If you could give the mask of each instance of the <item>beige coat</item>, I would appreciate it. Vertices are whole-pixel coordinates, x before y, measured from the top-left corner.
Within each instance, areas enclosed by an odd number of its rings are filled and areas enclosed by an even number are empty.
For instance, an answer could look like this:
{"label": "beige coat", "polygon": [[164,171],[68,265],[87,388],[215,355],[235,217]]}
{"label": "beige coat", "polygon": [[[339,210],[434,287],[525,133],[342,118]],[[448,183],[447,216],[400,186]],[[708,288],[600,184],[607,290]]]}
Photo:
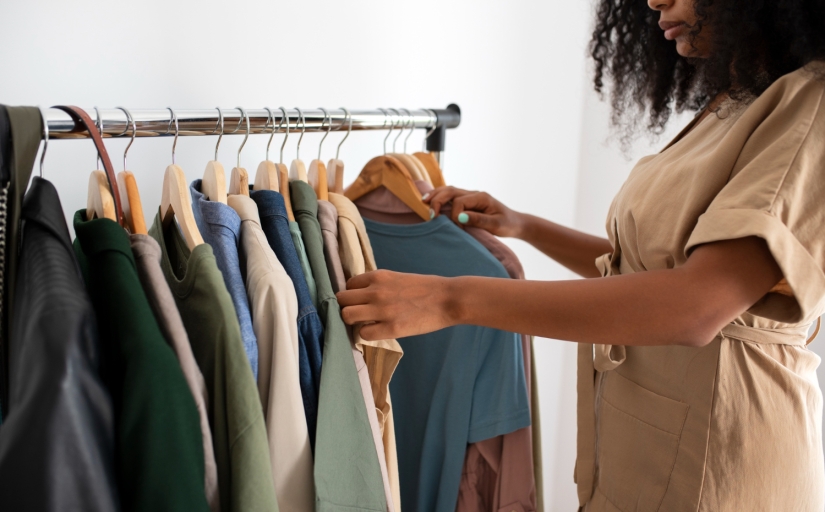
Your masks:
{"label": "beige coat", "polygon": [[822,511],[825,506],[825,470],[822,443],[822,398],[815,371],[821,359],[806,348],[808,328],[825,310],[825,83],[801,69],[782,78],[746,107],[725,106],[719,116],[711,114],[693,127],[694,122],[661,153],[640,159],[612,204],[606,226],[614,251],[596,260],[604,276],[683,266],[693,248],[705,243],[751,236],[764,238],[785,276],[784,281],[724,329],[703,349],[679,346],[637,347],[579,345],[578,455],[576,473],[580,501],[589,512],[698,511]]}
{"label": "beige coat", "polygon": [[239,215],[241,220],[240,247],[242,259],[246,263],[245,282],[259,354],[258,385],[266,425],[272,473],[279,509],[284,512],[312,510],[315,503],[312,456],[299,381],[298,317],[298,303],[293,283],[271,248],[261,227],[257,205],[250,197],[242,195],[230,195],[227,202]]}

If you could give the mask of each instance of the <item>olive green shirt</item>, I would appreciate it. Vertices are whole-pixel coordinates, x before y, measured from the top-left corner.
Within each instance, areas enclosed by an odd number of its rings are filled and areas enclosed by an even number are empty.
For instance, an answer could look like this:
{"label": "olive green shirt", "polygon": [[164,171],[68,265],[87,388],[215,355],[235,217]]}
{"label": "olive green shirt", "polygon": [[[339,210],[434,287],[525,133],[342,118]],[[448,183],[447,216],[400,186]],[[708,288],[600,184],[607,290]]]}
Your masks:
{"label": "olive green shirt", "polygon": [[191,253],[174,223],[165,230],[157,214],[149,234],[161,245],[162,255],[161,266],[176,302],[190,341],[195,358],[205,379],[208,393],[208,408],[218,471],[218,481],[222,512],[270,512],[278,510],[270,464],[267,435],[257,386],[242,343],[239,323],[230,297],[210,246],[206,244],[197,245]]}
{"label": "olive green shirt", "polygon": [[317,286],[307,257],[306,250],[302,237],[300,226],[296,221],[289,221],[289,229],[299,260],[301,267],[309,289],[309,292],[312,303],[317,309],[318,303]]}
{"label": "olive green shirt", "polygon": [[128,235],[122,227],[108,219],[85,220],[85,209],[74,215],[75,240],[74,247],[96,313],[101,345],[101,374],[111,393],[115,412],[115,467],[121,504],[124,511],[198,511],[209,512],[204,487],[204,459],[198,411],[175,354],[164,338],[140,282]]}
{"label": "olive green shirt", "polygon": [[340,308],[334,295],[324,256],[322,235],[317,215],[317,199],[314,191],[307,183],[295,181],[290,184],[293,209],[302,237],[317,289],[319,315],[325,324],[324,343],[315,449],[316,512],[341,511],[387,511],[387,503],[377,454],[347,331],[340,314]]}

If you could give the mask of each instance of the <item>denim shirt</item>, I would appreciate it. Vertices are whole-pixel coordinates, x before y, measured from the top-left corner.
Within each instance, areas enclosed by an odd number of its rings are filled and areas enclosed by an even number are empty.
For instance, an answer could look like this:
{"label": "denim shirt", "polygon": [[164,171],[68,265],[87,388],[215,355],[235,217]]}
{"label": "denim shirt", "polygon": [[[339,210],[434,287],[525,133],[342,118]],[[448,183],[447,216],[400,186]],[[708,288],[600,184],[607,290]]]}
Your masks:
{"label": "denim shirt", "polygon": [[298,299],[299,377],[305,412],[311,443],[314,448],[322,357],[322,347],[324,336],[323,325],[311,298],[309,288],[291,234],[283,197],[280,193],[269,190],[251,191],[250,196],[257,204],[262,228],[269,244],[291,279]]}
{"label": "denim shirt", "polygon": [[257,341],[253,328],[249,304],[243,277],[244,270],[241,266],[238,247],[239,242],[241,221],[235,210],[223,203],[207,200],[201,190],[201,179],[191,182],[190,190],[195,221],[204,241],[212,247],[216,261],[232,300],[240,326],[242,341],[256,381],[258,372],[258,350]]}

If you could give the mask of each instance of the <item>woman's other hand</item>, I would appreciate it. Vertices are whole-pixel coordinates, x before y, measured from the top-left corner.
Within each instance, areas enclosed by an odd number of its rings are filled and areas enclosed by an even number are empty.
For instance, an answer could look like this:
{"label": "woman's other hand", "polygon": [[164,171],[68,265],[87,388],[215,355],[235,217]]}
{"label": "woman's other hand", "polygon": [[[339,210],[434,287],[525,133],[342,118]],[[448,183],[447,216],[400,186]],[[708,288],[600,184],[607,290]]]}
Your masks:
{"label": "woman's other hand", "polygon": [[377,340],[403,337],[432,332],[455,324],[452,302],[449,297],[449,279],[436,276],[401,273],[384,270],[379,270],[355,276],[347,281],[347,291],[342,291],[337,294],[337,299],[342,309],[342,317],[348,325],[362,324],[360,335],[366,340]]}
{"label": "woman's other hand", "polygon": [[497,236],[519,238],[522,233],[524,223],[521,214],[512,210],[485,192],[468,191],[449,186],[437,188],[422,198],[429,205],[434,216],[438,216],[442,206],[451,202],[452,206],[451,219],[460,226],[470,226],[483,229]]}

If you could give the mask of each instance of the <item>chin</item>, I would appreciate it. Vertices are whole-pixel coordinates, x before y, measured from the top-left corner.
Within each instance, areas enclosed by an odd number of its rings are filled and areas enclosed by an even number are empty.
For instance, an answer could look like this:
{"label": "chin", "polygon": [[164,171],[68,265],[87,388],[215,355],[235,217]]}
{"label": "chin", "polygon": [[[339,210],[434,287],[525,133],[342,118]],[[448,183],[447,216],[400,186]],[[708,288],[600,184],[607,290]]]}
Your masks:
{"label": "chin", "polygon": [[690,43],[686,41],[676,41],[676,49],[678,54],[684,57],[690,57],[694,55],[697,51],[692,47]]}

